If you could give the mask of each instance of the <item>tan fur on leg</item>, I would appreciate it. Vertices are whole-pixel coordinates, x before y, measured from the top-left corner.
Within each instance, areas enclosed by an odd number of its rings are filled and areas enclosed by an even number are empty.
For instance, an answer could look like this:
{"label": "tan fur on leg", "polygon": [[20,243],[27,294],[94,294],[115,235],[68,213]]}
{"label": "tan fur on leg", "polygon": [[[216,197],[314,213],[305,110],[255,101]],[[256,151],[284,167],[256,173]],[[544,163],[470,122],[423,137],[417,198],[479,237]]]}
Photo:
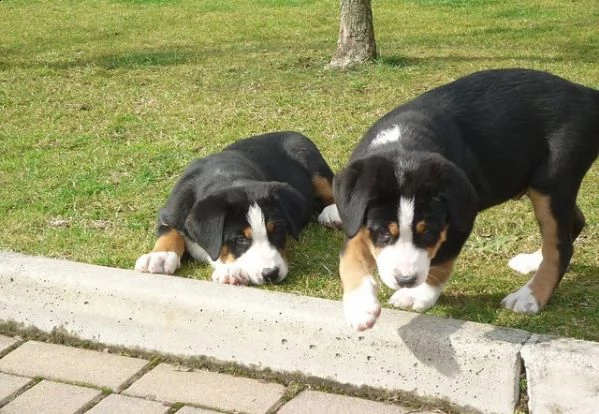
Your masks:
{"label": "tan fur on leg", "polygon": [[169,231],[161,235],[156,241],[154,247],[152,251],[154,252],[167,251],[171,251],[176,253],[179,258],[181,258],[185,251],[185,242],[183,237],[178,231],[174,229],[170,229]]}

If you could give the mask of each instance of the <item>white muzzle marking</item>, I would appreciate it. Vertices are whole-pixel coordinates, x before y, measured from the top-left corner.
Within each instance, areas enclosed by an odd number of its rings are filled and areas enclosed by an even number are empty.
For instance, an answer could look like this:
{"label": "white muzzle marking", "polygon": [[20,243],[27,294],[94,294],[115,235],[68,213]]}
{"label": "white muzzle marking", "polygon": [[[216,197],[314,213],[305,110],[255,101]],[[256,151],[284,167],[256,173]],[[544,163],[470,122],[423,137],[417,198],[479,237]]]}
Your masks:
{"label": "white muzzle marking", "polygon": [[410,287],[418,286],[426,280],[430,267],[430,258],[426,249],[417,248],[414,244],[412,226],[414,219],[414,199],[401,197],[398,210],[399,228],[399,238],[394,244],[384,247],[376,258],[377,267],[382,280],[389,288],[396,290],[401,287],[397,279],[403,277],[416,277],[415,281]]}

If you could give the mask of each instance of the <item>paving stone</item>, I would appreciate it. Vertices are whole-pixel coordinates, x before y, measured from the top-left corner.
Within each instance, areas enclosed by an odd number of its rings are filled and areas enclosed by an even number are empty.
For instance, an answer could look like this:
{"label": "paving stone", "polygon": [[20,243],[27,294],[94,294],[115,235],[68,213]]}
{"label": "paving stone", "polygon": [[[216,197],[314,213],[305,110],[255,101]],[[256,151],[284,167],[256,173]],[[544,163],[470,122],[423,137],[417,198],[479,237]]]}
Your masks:
{"label": "paving stone", "polygon": [[207,409],[188,406],[185,406],[176,412],[176,414],[220,414],[220,412]]}
{"label": "paving stone", "polygon": [[424,411],[420,411],[409,408],[362,399],[359,398],[308,390],[302,392],[290,401],[285,404],[278,412],[278,414],[303,414],[307,413],[330,414],[344,413],[345,414],[360,414],[367,413],[388,414],[427,413]]}
{"label": "paving stone", "polygon": [[114,390],[119,390],[122,385],[141,370],[149,362],[144,360],[94,351],[34,341],[28,341],[4,357],[0,361],[0,371],[31,377],[38,376],[49,379],[54,379],[93,385],[99,387],[108,387]]}
{"label": "paving stone", "polygon": [[95,399],[100,397],[101,392],[95,389],[72,385],[43,380],[0,409],[1,414],[19,414],[32,413],[55,414],[63,414],[74,413],[89,404]]}
{"label": "paving stone", "polygon": [[20,341],[11,337],[0,335],[0,354],[1,354],[7,349],[15,344],[19,342]]}
{"label": "paving stone", "polygon": [[1,405],[9,401],[14,394],[30,382],[33,379],[24,377],[10,375],[8,374],[0,373],[0,405]]}
{"label": "paving stone", "polygon": [[263,413],[282,397],[284,390],[283,385],[262,382],[257,380],[204,371],[195,371],[191,372],[168,364],[160,364],[136,381],[127,389],[123,393],[135,396],[146,397],[161,401],[189,403],[226,411],[240,411],[248,413]]}
{"label": "paving stone", "polygon": [[116,394],[111,394],[100,402],[87,412],[90,414],[112,414],[116,413],[123,414],[136,414],[140,413],[147,414],[163,414],[167,412],[170,407],[162,403],[153,401]]}

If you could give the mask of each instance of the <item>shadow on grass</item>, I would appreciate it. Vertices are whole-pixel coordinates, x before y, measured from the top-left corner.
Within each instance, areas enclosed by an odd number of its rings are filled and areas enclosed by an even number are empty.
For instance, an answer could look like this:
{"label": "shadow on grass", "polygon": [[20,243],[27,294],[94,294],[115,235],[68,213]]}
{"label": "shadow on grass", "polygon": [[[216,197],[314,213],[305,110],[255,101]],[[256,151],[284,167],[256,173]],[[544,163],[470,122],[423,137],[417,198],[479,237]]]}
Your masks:
{"label": "shadow on grass", "polygon": [[200,62],[209,56],[213,57],[217,51],[211,51],[203,53],[199,50],[183,49],[177,49],[169,51],[143,51],[101,56],[94,58],[85,60],[65,62],[56,62],[48,66],[59,69],[65,69],[71,67],[93,65],[101,67],[108,70],[119,69],[123,68],[127,69],[147,67],[169,66]]}
{"label": "shadow on grass", "polygon": [[381,56],[374,61],[379,65],[396,68],[400,68],[412,66],[421,66],[442,63],[482,62],[492,62],[496,63],[507,62],[520,61],[532,63],[544,63],[548,64],[561,63],[576,61],[583,63],[590,63],[599,61],[599,59],[587,48],[578,52],[574,51],[566,53],[559,57],[553,56],[508,55],[502,56],[477,56],[455,55],[436,56],[421,58],[413,58],[399,55]]}
{"label": "shadow on grass", "polygon": [[[221,49],[184,48],[175,48],[171,50],[144,50],[93,56],[70,60],[66,59],[50,61],[30,60],[14,61],[0,60],[0,70],[6,70],[17,67],[27,69],[34,68],[65,69],[89,66],[96,66],[109,70],[169,66],[198,63],[206,60],[226,58],[227,53]],[[423,57],[410,57],[402,55],[386,55],[380,56],[375,60],[375,64],[395,68],[400,68],[445,63],[476,62],[507,62],[520,61],[542,63],[553,63],[577,61],[582,62],[597,62],[594,46],[577,47],[578,45],[573,46],[558,57],[521,55],[487,56],[452,55]],[[321,60],[299,55],[285,63],[279,62],[278,69],[306,69],[323,66]],[[5,60],[12,53],[3,53]]]}
{"label": "shadow on grass", "polygon": [[375,61],[375,63],[385,66],[396,67],[401,68],[399,67],[404,67],[421,65],[427,63],[427,59],[417,58],[411,58],[404,56],[399,56],[379,56]]}
{"label": "shadow on grass", "polygon": [[599,314],[599,309],[596,305],[599,288],[599,265],[572,264],[560,284],[554,292],[547,306],[536,314],[520,314],[504,309],[501,303],[502,299],[511,292],[513,288],[507,288],[500,292],[471,294],[461,292],[457,293],[449,291],[442,294],[437,306],[429,314],[457,319],[508,327],[543,334],[564,336],[595,341],[599,339],[599,327],[593,322]]}
{"label": "shadow on grass", "polygon": [[0,60],[0,70],[7,70],[11,68],[36,69],[41,68],[61,70],[80,67],[95,66],[103,68],[107,70],[122,69],[129,69],[151,67],[162,67],[201,62],[208,59],[219,58],[225,53],[216,49],[175,49],[171,50],[162,50],[134,51],[96,56],[92,56],[70,60],[66,59],[50,61],[30,60],[24,60],[15,62],[11,62]]}

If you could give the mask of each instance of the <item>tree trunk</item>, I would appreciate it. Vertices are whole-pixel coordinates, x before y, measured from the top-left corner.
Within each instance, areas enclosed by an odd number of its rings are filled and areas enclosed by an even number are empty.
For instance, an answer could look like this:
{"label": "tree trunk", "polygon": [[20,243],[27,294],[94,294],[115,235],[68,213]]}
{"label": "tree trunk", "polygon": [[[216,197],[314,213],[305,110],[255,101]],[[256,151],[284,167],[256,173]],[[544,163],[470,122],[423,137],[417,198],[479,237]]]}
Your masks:
{"label": "tree trunk", "polygon": [[331,61],[326,68],[347,68],[367,61],[376,58],[377,55],[372,16],[371,0],[340,0],[341,9],[340,16],[340,26],[339,37],[336,51]]}

